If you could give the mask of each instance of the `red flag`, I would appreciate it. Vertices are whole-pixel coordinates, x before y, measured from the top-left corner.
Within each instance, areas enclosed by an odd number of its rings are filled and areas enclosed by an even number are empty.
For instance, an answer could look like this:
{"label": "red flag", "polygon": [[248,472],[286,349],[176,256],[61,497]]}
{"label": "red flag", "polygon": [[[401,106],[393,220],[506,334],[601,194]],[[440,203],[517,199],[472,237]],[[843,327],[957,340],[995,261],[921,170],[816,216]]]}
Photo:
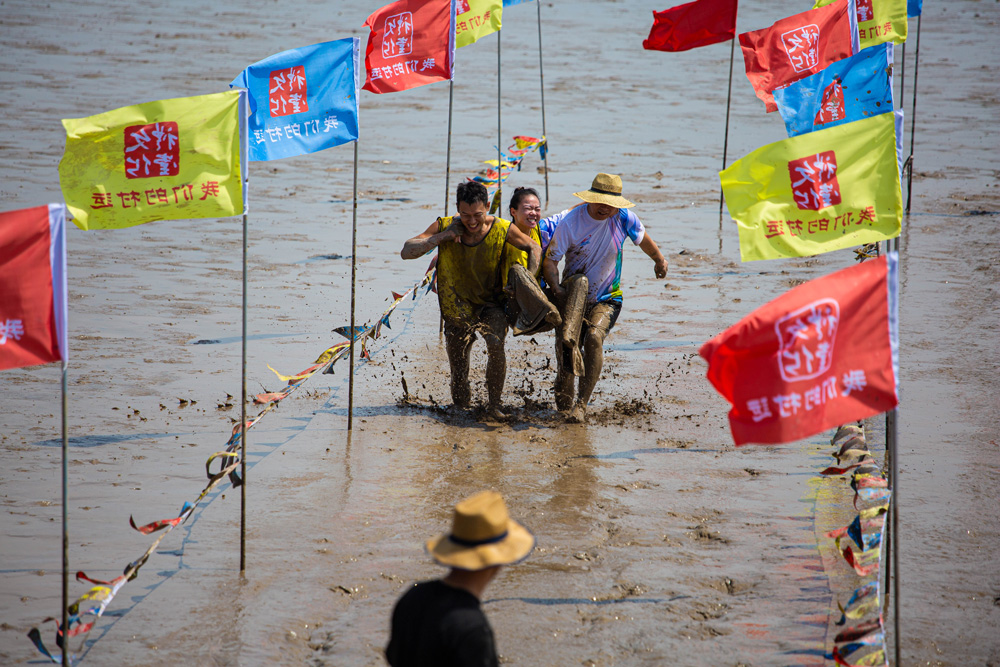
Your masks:
{"label": "red flag", "polygon": [[832,63],[855,54],[859,49],[855,4],[854,0],[838,0],[828,5],[779,20],[769,28],[740,34],[739,39],[745,62],[746,72],[757,96],[765,103],[767,112],[778,110],[771,92],[822,70]]}
{"label": "red flag", "polygon": [[0,370],[42,364],[67,358],[66,327],[66,287],[65,224],[66,210],[64,204],[54,204],[0,214],[0,284]]}
{"label": "red flag", "polygon": [[760,308],[700,347],[700,354],[709,362],[708,380],[733,406],[728,417],[736,446],[750,443],[773,444],[800,440],[830,428],[888,411],[897,405],[896,368],[897,331],[896,306],[897,267],[895,253],[804,283]]}
{"label": "red flag", "polygon": [[727,41],[735,37],[737,9],[738,0],[696,0],[661,12],[653,11],[654,22],[648,38],[643,41],[643,49],[676,52]]}
{"label": "red flag", "polygon": [[367,45],[365,60],[367,77],[363,88],[374,93],[395,92],[452,78],[455,48],[455,0],[399,0],[377,10],[368,17],[365,24],[371,31]]}

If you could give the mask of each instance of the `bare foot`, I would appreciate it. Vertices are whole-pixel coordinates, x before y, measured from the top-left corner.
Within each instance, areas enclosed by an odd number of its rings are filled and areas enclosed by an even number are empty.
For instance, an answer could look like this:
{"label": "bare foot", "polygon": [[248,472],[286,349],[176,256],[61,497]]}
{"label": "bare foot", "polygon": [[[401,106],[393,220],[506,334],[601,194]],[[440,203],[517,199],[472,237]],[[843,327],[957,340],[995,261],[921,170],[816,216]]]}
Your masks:
{"label": "bare foot", "polygon": [[573,407],[566,415],[566,422],[579,424],[586,423],[586,406],[583,404],[578,402]]}
{"label": "bare foot", "polygon": [[493,421],[502,422],[508,420],[508,415],[502,411],[498,406],[488,407],[487,418]]}

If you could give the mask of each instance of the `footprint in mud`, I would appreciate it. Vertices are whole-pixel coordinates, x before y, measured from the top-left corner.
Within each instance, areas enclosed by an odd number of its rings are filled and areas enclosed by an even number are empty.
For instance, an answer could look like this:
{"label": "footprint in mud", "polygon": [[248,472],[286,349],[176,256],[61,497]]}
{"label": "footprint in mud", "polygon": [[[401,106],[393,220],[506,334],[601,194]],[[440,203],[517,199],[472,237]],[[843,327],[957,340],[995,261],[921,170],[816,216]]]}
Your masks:
{"label": "footprint in mud", "polygon": [[687,534],[689,538],[697,542],[705,544],[729,544],[730,540],[720,535],[719,531],[714,531],[704,524],[699,524],[691,529]]}

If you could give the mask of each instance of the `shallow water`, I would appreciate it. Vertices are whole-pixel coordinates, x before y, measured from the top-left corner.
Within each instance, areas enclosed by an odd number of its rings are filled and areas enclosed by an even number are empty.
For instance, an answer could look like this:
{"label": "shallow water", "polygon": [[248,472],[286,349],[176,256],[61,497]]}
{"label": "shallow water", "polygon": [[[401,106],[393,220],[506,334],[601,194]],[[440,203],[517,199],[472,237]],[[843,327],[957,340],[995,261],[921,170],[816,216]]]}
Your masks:
{"label": "shallow water", "polygon": [[[830,462],[829,432],[793,446],[733,449],[723,402],[707,385],[699,344],[795,284],[853,263],[849,250],[808,259],[741,264],[732,223],[718,221],[717,170],[721,165],[728,44],[673,55],[641,51],[654,3],[591,1],[543,5],[551,213],[571,204],[597,171],[621,173],[636,210],[671,262],[667,280],[654,280],[648,258],[629,247],[624,262],[625,308],[609,343],[589,426],[563,426],[551,408],[551,338],[508,339],[508,425],[488,424],[448,413],[447,371],[433,294],[403,304],[356,374],[354,432],[347,434],[348,370],[315,377],[250,432],[247,579],[238,578],[238,494],[225,486],[168,538],[91,634],[86,661],[98,664],[380,664],[392,604],[408,582],[441,574],[422,552],[422,541],[447,527],[453,502],[484,487],[496,488],[540,540],[531,559],[505,571],[487,593],[486,608],[506,662],[521,665],[826,664],[831,610],[855,587],[818,535],[849,517],[849,494],[841,481],[816,482],[815,473]],[[901,478],[903,661],[963,665],[1000,660],[997,393],[997,197],[996,77],[978,58],[996,39],[996,12],[981,1],[927,4],[922,38],[913,211],[902,237]],[[162,222],[119,231],[69,232],[70,311],[71,569],[113,578],[150,543],[127,525],[168,517],[203,488],[203,460],[223,447],[239,408],[226,408],[227,394],[239,395],[241,236],[238,219]],[[1,5],[0,203],[6,211],[59,199],[56,167],[64,144],[59,118],[84,116],[139,101],[220,91],[246,64],[283,49],[356,34],[378,2],[346,3],[322,12],[299,0],[264,5],[236,2],[221,8],[182,0],[149,8],[115,1],[88,4],[5,2]],[[349,320],[352,148],[343,146],[310,156],[251,165],[248,391],[281,389],[267,364],[287,375],[308,367]],[[0,451],[0,657],[5,664],[36,660],[26,630],[59,610],[59,370],[53,366],[0,373],[5,408]],[[362,322],[381,313],[390,294],[418,282],[426,263],[399,260],[399,247],[442,212],[448,86],[441,84],[393,95],[362,95],[357,314]],[[451,183],[475,173],[496,145],[496,37],[458,51]],[[509,9],[503,34],[503,134],[541,134],[534,3]],[[728,161],[784,136],[780,119],[764,114],[736,65]],[[762,28],[790,10],[770,0],[741,9],[739,30]],[[544,187],[533,153],[507,184]],[[908,94],[912,91],[913,39],[906,60]],[[879,419],[868,442],[879,451]]]}

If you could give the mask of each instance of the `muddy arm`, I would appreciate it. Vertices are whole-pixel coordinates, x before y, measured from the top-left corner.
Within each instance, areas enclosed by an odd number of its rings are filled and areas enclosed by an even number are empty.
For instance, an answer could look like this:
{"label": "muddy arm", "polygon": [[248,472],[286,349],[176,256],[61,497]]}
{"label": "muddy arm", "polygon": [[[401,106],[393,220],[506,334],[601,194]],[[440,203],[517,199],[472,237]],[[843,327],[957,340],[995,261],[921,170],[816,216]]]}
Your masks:
{"label": "muddy arm", "polygon": [[667,260],[660,251],[657,245],[647,231],[644,233],[643,240],[639,243],[639,247],[654,261],[654,273],[657,278],[665,278],[667,274],[668,266]]}
{"label": "muddy arm", "polygon": [[541,246],[520,230],[517,226],[512,224],[508,229],[507,242],[518,249],[528,253],[528,260],[527,269],[532,275],[536,274],[541,262]]}
{"label": "muddy arm", "polygon": [[559,282],[559,272],[558,263],[546,257],[542,261],[542,270],[545,281],[556,297],[561,296],[564,291]]}
{"label": "muddy arm", "polygon": [[435,221],[421,234],[406,241],[400,253],[402,259],[418,259],[443,243],[458,238],[461,234],[462,227],[460,223],[454,222],[442,232],[436,232],[439,222]]}

